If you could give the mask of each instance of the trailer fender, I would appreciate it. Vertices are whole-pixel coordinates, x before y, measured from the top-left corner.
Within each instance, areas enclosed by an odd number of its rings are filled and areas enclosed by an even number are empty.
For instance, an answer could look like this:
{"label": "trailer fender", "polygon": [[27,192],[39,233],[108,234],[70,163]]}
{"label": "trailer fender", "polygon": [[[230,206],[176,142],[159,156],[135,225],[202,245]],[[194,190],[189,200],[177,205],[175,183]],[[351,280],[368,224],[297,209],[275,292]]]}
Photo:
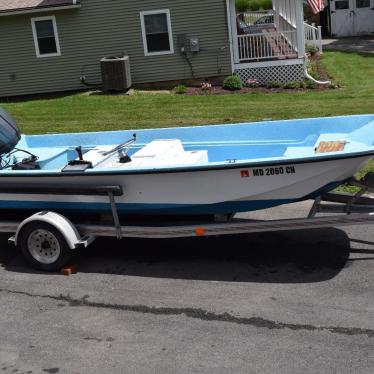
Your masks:
{"label": "trailer fender", "polygon": [[78,245],[83,244],[86,246],[89,244],[87,238],[82,239],[76,228],[72,222],[68,219],[62,215],[54,212],[48,211],[43,211],[32,215],[23,221],[21,223],[18,227],[15,235],[13,240],[15,245],[17,246],[20,232],[21,232],[23,227],[25,227],[28,223],[38,221],[47,223],[53,226],[62,234],[66,241],[70,249],[75,249]]}

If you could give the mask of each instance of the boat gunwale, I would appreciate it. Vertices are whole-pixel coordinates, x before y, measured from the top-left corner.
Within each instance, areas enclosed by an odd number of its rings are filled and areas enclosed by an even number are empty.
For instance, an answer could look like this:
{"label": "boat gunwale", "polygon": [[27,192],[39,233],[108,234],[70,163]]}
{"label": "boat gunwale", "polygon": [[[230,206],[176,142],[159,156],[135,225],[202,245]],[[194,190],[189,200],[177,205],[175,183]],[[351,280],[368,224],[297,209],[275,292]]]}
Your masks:
{"label": "boat gunwale", "polygon": [[374,119],[374,113],[368,113],[366,114],[361,114],[341,115],[337,116],[317,117],[300,118],[290,119],[272,119],[272,118],[250,122],[225,123],[219,124],[198,124],[186,126],[177,126],[165,127],[151,128],[129,129],[114,130],[94,131],[86,131],[66,133],[62,132],[54,132],[43,134],[29,134],[31,135],[24,134],[25,136],[30,137],[55,136],[76,135],[80,135],[85,134],[92,135],[106,133],[121,133],[126,132],[133,133],[139,131],[145,132],[159,130],[168,130],[189,129],[207,127],[211,128],[218,127],[233,126],[258,125],[266,125],[270,123],[297,122],[312,120],[323,120],[345,118],[361,118],[368,117]]}
{"label": "boat gunwale", "polygon": [[331,155],[320,155],[316,157],[311,157],[296,159],[278,159],[262,161],[250,161],[246,160],[241,162],[233,162],[225,164],[220,163],[216,164],[197,165],[178,167],[165,167],[149,169],[124,169],[118,170],[118,168],[104,169],[100,171],[93,169],[88,169],[83,172],[63,172],[60,170],[39,172],[41,170],[32,170],[27,172],[11,170],[6,173],[0,173],[0,177],[6,178],[21,177],[52,177],[93,176],[116,175],[130,175],[169,174],[179,173],[200,172],[226,170],[251,168],[256,167],[285,166],[320,162],[324,162],[348,159],[370,156],[374,157],[374,147],[366,151]]}

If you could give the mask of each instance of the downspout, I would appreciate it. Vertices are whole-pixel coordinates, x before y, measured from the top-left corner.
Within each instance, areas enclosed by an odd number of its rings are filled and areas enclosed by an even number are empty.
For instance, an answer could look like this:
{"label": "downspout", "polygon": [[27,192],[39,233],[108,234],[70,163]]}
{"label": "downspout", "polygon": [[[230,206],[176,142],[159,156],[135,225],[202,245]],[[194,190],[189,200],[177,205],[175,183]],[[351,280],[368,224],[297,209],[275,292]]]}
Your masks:
{"label": "downspout", "polygon": [[230,50],[231,68],[231,72],[234,73],[234,58],[233,53],[234,55],[233,46],[233,40],[232,29],[231,14],[230,1],[232,0],[226,0],[226,11],[227,15],[228,31],[229,40]]}
{"label": "downspout", "polygon": [[306,78],[312,81],[317,84],[322,85],[331,85],[332,82],[330,81],[319,81],[314,78],[308,73],[307,68],[306,66],[305,69],[304,73]]}
{"label": "downspout", "polygon": [[321,85],[330,85],[332,81],[319,81],[314,78],[308,73],[307,68],[307,58],[305,54],[305,38],[304,21],[304,17],[303,4],[300,0],[296,0],[296,16],[297,34],[297,38],[298,52],[299,58],[303,56],[305,61],[304,64],[304,76],[315,83]]}

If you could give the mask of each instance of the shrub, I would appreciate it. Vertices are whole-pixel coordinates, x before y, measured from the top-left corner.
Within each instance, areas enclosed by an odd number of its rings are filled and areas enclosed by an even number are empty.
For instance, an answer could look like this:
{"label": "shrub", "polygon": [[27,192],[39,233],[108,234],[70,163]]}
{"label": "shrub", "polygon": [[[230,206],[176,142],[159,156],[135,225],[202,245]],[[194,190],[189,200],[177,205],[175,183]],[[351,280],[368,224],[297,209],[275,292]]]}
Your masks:
{"label": "shrub", "polygon": [[302,86],[301,82],[297,81],[290,81],[286,83],[283,86],[283,88],[288,89],[297,89],[302,87]]}
{"label": "shrub", "polygon": [[270,88],[280,88],[282,87],[282,83],[277,81],[270,81],[267,83],[267,87]]}
{"label": "shrub", "polygon": [[310,80],[306,80],[305,83],[306,88],[311,89],[315,89],[317,87],[316,83]]}
{"label": "shrub", "polygon": [[308,73],[315,79],[318,79],[318,75],[317,64],[316,62],[309,62],[307,68]]}
{"label": "shrub", "polygon": [[249,5],[250,1],[248,0],[236,0],[236,8],[237,12],[242,13],[247,11],[248,9],[249,11]]}
{"label": "shrub", "polygon": [[185,94],[187,91],[187,87],[184,85],[178,85],[174,88],[174,92],[177,94]]}
{"label": "shrub", "polygon": [[248,11],[267,10],[272,9],[272,0],[236,0],[236,8],[239,13],[245,12]]}
{"label": "shrub", "polygon": [[230,90],[241,90],[243,87],[243,83],[240,77],[236,75],[233,75],[226,77],[223,83],[223,88]]}
{"label": "shrub", "polygon": [[307,45],[305,48],[306,53],[310,53],[311,57],[312,56],[318,53],[319,51],[318,47],[311,45]]}

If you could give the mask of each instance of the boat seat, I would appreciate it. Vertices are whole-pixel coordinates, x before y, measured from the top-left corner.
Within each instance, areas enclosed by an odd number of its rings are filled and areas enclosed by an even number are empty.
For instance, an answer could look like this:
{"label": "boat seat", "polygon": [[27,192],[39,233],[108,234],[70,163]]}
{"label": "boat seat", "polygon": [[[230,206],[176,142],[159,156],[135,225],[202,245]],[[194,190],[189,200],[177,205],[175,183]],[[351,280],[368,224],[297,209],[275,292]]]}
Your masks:
{"label": "boat seat", "polygon": [[163,140],[156,140],[151,142],[130,157],[132,160],[129,164],[129,166],[147,166],[171,165],[192,164],[203,163],[208,162],[208,156],[207,151],[185,151],[182,142],[177,139],[165,139]]}
{"label": "boat seat", "polygon": [[208,162],[208,152],[204,150],[185,151],[181,141],[177,139],[164,139],[160,140],[156,140],[152,141],[130,156],[132,161],[124,164],[119,162],[117,157],[113,157],[101,163],[100,167],[112,168],[115,167],[147,167],[170,166],[176,166],[192,164],[202,164]]}
{"label": "boat seat", "polygon": [[286,151],[284,152],[283,156],[289,158],[294,158],[307,157],[314,154],[314,147],[310,146],[308,147],[287,147]]}
{"label": "boat seat", "polygon": [[354,141],[360,142],[370,146],[374,144],[374,134],[372,130],[374,122],[374,121],[371,121],[364,126],[354,131],[349,134],[349,138]]}

